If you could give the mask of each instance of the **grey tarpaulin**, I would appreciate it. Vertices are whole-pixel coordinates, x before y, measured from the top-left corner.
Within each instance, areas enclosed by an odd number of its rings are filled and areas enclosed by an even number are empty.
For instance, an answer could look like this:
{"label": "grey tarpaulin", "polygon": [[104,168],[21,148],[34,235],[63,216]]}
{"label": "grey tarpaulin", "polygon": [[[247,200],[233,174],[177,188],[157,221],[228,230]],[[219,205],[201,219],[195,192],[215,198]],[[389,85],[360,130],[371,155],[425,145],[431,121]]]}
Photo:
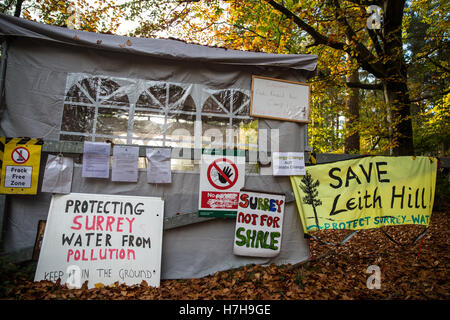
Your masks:
{"label": "grey tarpaulin", "polygon": [[[64,112],[76,105],[92,107],[96,116],[101,113],[100,107],[118,110],[129,119],[121,133],[113,133],[124,138],[125,143],[150,142],[141,137],[135,137],[137,119],[131,116],[138,111],[145,113],[146,107],[139,104],[146,101],[161,105],[161,116],[175,117],[181,112],[196,119],[200,124],[220,112],[218,116],[229,117],[230,126],[237,121],[249,121],[248,108],[252,74],[303,82],[315,72],[317,55],[281,55],[239,51],[195,45],[173,40],[134,38],[85,32],[40,24],[0,14],[0,37],[8,42],[3,111],[0,125],[4,135],[9,137],[22,136],[58,140],[68,132],[87,139],[108,138],[99,126],[96,132],[85,132],[69,124],[70,130],[65,127]],[[308,258],[309,254],[295,206],[292,202],[286,206],[281,253],[275,259],[238,257],[233,255],[234,220],[219,219],[165,231],[163,241],[162,278],[185,278],[198,277],[251,263],[297,263]],[[197,208],[199,175],[195,172],[173,172],[171,185],[147,184],[144,170],[140,171],[138,183],[121,183],[108,180],[82,178],[79,165],[74,168],[72,192],[150,196],[162,196],[165,200],[165,216],[170,217],[179,214],[195,212]],[[51,195],[47,193],[40,193],[36,196],[7,196],[8,208],[5,219],[4,250],[10,252],[33,246],[39,219],[46,219]],[[270,120],[259,120],[258,129],[279,128],[281,151],[304,151],[306,144],[306,125]],[[245,188],[267,191],[292,191],[288,177],[276,177],[253,174],[246,177]],[[109,102],[93,99],[80,83],[89,77],[116,85],[114,92],[104,93]],[[156,92],[146,88],[150,83],[158,88],[177,88],[181,100],[173,104],[168,95],[165,104],[152,96]],[[228,90],[226,97],[242,105],[231,107],[227,105],[215,106],[213,100],[220,98],[223,90]],[[68,92],[74,87],[79,89],[77,102],[68,99]],[[164,144],[171,133],[165,121],[164,136],[159,138]],[[154,98],[143,99],[141,92],[146,92]],[[197,138],[199,128],[196,124],[194,130]],[[177,109],[179,103],[184,104],[183,109]],[[97,125],[105,118],[98,117]],[[221,112],[218,108],[232,108]],[[102,90],[97,86],[97,95]],[[188,96],[192,98],[187,104]]]}

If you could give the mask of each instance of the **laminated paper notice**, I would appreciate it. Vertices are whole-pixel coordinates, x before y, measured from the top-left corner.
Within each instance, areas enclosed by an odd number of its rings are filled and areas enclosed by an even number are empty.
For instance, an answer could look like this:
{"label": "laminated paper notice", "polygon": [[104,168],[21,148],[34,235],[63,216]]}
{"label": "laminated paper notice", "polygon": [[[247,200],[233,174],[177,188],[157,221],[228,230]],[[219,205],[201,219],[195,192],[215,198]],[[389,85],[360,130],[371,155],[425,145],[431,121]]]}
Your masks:
{"label": "laminated paper notice", "polygon": [[171,183],[171,148],[147,148],[146,155],[148,161],[147,174],[147,183]]}
{"label": "laminated paper notice", "polygon": [[73,173],[73,159],[69,157],[65,157],[52,155],[48,155],[47,161],[44,174],[41,191],[44,192],[54,193],[67,194],[71,192],[72,179]]}
{"label": "laminated paper notice", "polygon": [[303,152],[273,152],[273,176],[286,176],[305,175],[305,161]]}
{"label": "laminated paper notice", "polygon": [[109,178],[110,160],[110,153],[111,147],[109,143],[95,142],[85,142],[84,145],[83,163],[82,172],[82,177],[87,178]]}
{"label": "laminated paper notice", "polygon": [[137,182],[138,178],[138,167],[139,147],[125,146],[114,146],[113,149],[112,174],[112,181],[133,182]]}

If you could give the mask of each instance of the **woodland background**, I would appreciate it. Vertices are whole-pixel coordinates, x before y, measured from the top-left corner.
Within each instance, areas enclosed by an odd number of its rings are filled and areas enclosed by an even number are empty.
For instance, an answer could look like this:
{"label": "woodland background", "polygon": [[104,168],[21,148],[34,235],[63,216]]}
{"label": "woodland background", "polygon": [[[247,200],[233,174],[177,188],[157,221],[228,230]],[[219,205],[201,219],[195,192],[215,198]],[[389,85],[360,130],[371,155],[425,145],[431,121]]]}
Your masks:
{"label": "woodland background", "polygon": [[[450,2],[445,0],[259,0],[248,1],[150,0],[89,0],[67,1],[45,0],[0,0],[0,12],[48,24],[96,32],[155,38],[173,38],[188,42],[234,49],[275,53],[318,54],[318,74],[308,82],[312,85],[312,111],[309,129],[310,144],[317,153],[327,152],[373,154],[450,156],[450,119],[449,60]],[[0,261],[0,298],[9,299],[335,299],[449,299],[450,290],[448,268],[450,256],[449,217],[450,185],[447,172],[438,171],[435,205],[428,234],[417,243],[412,244],[411,239],[423,230],[420,226],[383,227],[398,244],[393,243],[377,229],[361,231],[343,246],[330,248],[317,242],[311,242],[313,260],[297,266],[247,266],[198,279],[163,280],[160,288],[147,287],[146,283],[130,287],[119,284],[87,290],[86,286],[76,290],[69,290],[59,283],[33,282],[35,262],[13,263],[2,257]],[[378,265],[381,269],[381,290],[367,289],[368,265]],[[324,240],[337,243],[350,232],[344,230],[317,234]],[[380,7],[382,11],[367,11],[372,4]]]}
{"label": "woodland background", "polygon": [[[442,0],[254,0],[247,1],[153,0],[88,0],[68,1],[46,0],[0,0],[0,12],[48,24],[95,32],[119,34],[141,37],[173,38],[189,42],[235,49],[275,53],[318,54],[318,75],[310,80],[312,87],[312,113],[309,128],[310,144],[316,152],[338,152],[367,154],[418,155],[450,156],[450,120],[449,60],[450,1]],[[371,7],[377,5],[381,10]]]}

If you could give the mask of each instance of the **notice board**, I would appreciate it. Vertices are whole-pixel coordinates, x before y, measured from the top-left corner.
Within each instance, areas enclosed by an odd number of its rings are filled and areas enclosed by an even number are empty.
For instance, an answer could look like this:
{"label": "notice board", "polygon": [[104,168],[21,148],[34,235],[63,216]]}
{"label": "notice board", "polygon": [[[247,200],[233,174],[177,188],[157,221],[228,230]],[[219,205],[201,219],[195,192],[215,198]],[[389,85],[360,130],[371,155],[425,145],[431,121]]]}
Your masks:
{"label": "notice board", "polygon": [[128,285],[139,284],[143,279],[151,286],[159,286],[160,282],[161,256],[164,207],[164,202],[161,198],[95,194],[72,193],[65,195],[54,195],[51,202],[45,231],[35,277],[35,281],[45,280],[56,281],[60,278],[62,284],[66,283],[70,286],[78,288],[87,280],[89,288],[93,288],[97,284],[110,285],[117,281]]}
{"label": "notice board", "polygon": [[309,123],[310,111],[310,86],[304,83],[258,76],[252,76],[252,86],[250,116],[259,117],[279,120],[290,121],[305,123]]}

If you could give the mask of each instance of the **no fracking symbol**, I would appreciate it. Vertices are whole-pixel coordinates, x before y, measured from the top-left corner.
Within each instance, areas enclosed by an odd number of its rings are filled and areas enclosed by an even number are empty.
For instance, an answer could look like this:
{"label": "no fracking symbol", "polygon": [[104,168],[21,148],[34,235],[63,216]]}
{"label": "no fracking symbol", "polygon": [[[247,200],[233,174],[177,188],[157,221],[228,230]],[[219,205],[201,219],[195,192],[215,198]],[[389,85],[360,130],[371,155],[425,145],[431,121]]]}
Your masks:
{"label": "no fracking symbol", "polygon": [[237,167],[234,162],[229,159],[225,158],[220,158],[213,161],[209,166],[207,170],[207,178],[210,184],[215,188],[221,190],[225,190],[230,188],[234,186],[237,181],[239,176]]}
{"label": "no fracking symbol", "polygon": [[23,147],[18,147],[12,152],[11,157],[14,162],[18,164],[22,164],[26,162],[29,158],[30,155],[29,150]]}

